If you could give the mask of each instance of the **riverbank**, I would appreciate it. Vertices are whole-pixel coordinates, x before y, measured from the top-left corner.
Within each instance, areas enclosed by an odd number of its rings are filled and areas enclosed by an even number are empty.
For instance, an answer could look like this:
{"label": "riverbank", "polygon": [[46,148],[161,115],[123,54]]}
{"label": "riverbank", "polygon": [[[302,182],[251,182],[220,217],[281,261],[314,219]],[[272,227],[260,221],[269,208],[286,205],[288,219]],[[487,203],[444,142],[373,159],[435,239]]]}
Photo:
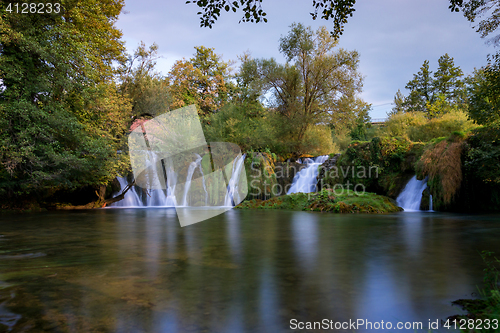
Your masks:
{"label": "riverbank", "polygon": [[329,189],[324,189],[319,192],[313,193],[296,193],[273,198],[266,200],[255,199],[243,202],[235,207],[238,209],[277,209],[307,211],[313,211],[339,213],[373,213],[378,214],[399,212],[403,209],[397,206],[397,203],[391,198],[373,193],[365,192],[357,192],[350,190],[346,190],[341,193],[337,193]]}

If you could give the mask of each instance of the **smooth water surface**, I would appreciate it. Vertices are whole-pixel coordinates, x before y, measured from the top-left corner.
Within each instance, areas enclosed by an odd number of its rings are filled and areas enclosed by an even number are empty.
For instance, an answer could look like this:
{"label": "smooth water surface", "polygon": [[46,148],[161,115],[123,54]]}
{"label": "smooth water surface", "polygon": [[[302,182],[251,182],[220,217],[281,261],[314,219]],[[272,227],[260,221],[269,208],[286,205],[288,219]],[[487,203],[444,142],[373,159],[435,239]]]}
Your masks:
{"label": "smooth water surface", "polygon": [[303,212],[232,210],[206,221],[181,228],[174,209],[110,209],[11,215],[0,215],[0,331],[28,332],[291,332],[289,320],[308,321],[333,320],[339,322],[361,319],[373,322],[421,322],[425,325],[461,312],[459,308],[450,306],[453,300],[470,297],[481,283],[483,264],[479,254],[480,250],[500,251],[500,217],[454,215],[435,213],[400,213],[392,215],[340,215]]}

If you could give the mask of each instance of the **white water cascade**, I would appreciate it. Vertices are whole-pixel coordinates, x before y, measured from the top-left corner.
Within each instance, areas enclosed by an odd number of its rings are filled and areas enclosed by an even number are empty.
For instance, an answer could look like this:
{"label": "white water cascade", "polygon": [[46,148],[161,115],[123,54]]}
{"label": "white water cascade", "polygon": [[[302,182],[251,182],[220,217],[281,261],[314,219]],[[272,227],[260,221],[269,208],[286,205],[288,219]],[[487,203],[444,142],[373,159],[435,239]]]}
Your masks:
{"label": "white water cascade", "polygon": [[[111,206],[116,207],[139,207],[143,206],[142,200],[136,190],[136,186],[134,186],[128,190],[123,199],[112,204]],[[118,194],[126,187],[128,183],[126,179],[122,177],[117,177],[121,189]]]}
{"label": "white water cascade", "polygon": [[[202,184],[205,195],[204,201],[206,206],[208,206],[208,193],[201,163],[202,159],[200,155],[196,154],[196,158],[188,167],[183,189],[183,192],[178,193],[178,199],[175,194],[178,175],[174,170],[173,166],[171,161],[167,159],[163,165],[166,176],[166,190],[158,189],[143,191],[138,187],[134,186],[127,191],[123,199],[110,205],[112,207],[189,207],[189,196],[194,173],[198,168],[202,178]],[[235,201],[240,202],[238,186],[242,169],[244,168],[245,155],[240,155],[233,160],[232,174],[227,189],[224,206],[232,206]],[[159,183],[158,176],[163,174],[163,170],[157,170],[157,167],[161,167],[162,163],[156,163],[155,156],[149,156],[152,160],[150,173],[147,176],[152,184]],[[117,195],[126,187],[128,183],[126,179],[121,177],[116,177],[119,183],[121,188]]]}
{"label": "white water cascade", "polygon": [[227,190],[224,202],[224,206],[233,206],[235,201],[241,202],[241,198],[239,198],[239,194],[238,187],[241,171],[244,166],[244,162],[246,154],[240,156],[236,158],[233,162],[232,170],[232,174],[227,187]]}
{"label": "white water cascade", "polygon": [[184,188],[184,192],[182,204],[184,206],[189,206],[187,201],[188,193],[190,188],[193,175],[194,172],[197,167],[200,167],[201,170],[201,165],[202,157],[197,154],[196,153],[197,158],[196,160],[190,163],[188,170],[186,181]]}
{"label": "white water cascade", "polygon": [[422,197],[422,193],[427,186],[427,179],[421,180],[417,180],[415,175],[406,185],[401,194],[397,197],[397,201],[398,205],[404,209],[404,211],[419,211]]}
{"label": "white water cascade", "polygon": [[308,193],[316,191],[316,187],[318,172],[318,167],[329,158],[328,154],[311,159],[307,158],[302,161],[302,163],[308,165],[296,174],[293,180],[292,185],[286,194],[299,193],[297,192]]}

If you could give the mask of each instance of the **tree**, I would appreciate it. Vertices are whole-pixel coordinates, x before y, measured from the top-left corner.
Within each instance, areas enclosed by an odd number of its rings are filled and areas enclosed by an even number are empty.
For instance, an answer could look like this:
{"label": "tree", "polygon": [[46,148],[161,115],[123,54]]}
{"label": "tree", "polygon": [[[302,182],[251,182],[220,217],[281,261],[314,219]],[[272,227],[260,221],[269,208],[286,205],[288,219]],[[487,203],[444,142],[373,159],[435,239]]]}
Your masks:
{"label": "tree", "polygon": [[492,60],[495,62],[489,64],[487,67],[474,71],[468,81],[469,108],[468,109],[470,119],[474,120],[477,124],[486,125],[500,121],[500,97],[498,93],[500,90],[500,60],[498,55],[495,55]]}
{"label": "tree", "polygon": [[425,60],[420,70],[417,74],[414,74],[413,79],[406,84],[405,88],[410,90],[409,96],[407,98],[404,105],[409,111],[426,111],[425,106],[428,102],[433,103],[433,81],[431,75],[432,71],[429,71],[429,61]]}
{"label": "tree", "polygon": [[130,112],[128,101],[119,96],[114,80],[113,62],[123,61],[123,44],[120,31],[113,26],[123,5],[122,0],[90,1],[82,2],[62,2],[61,12],[29,14],[5,13],[6,6],[1,6],[0,27],[0,83],[0,194],[12,198],[29,195],[48,195],[60,189],[69,190],[84,186],[98,187],[107,184],[125,164],[126,155],[117,153],[126,127],[126,115]]}
{"label": "tree", "polygon": [[461,103],[463,98],[463,91],[464,85],[460,78],[464,75],[460,67],[454,65],[454,60],[447,53],[438,59],[438,69],[434,74],[433,89],[433,93],[443,95],[448,102]]}
{"label": "tree", "polygon": [[[453,58],[446,54],[438,58],[438,68],[432,77],[432,71],[429,70],[429,61],[425,60],[419,72],[413,76],[412,80],[408,82],[405,88],[411,91],[404,101],[401,106],[397,106],[397,110],[426,112],[430,117],[429,106],[433,104],[433,109],[432,113],[434,116],[445,113],[450,107],[461,106],[466,103],[464,84],[460,79],[463,75],[461,68],[454,65]],[[402,95],[400,92],[395,97],[396,104],[401,102]],[[447,105],[444,109],[438,112],[438,107]]]}
{"label": "tree", "polygon": [[230,62],[224,62],[221,57],[215,53],[213,48],[208,48],[203,46],[195,47],[196,51],[194,57],[188,60],[176,61],[168,75],[169,82],[173,100],[172,104],[172,108],[177,108],[195,103],[198,107],[202,116],[206,116],[220,109],[227,101],[229,97],[232,85],[229,81],[230,75]]}
{"label": "tree", "polygon": [[126,63],[122,65],[120,72],[120,90],[123,96],[130,98],[132,103],[132,118],[147,117],[154,117],[168,111],[170,107],[171,99],[168,82],[159,72],[155,71],[156,61],[158,57],[157,53],[158,47],[155,43],[148,48],[142,41],[134,53],[128,56]]}
{"label": "tree", "polygon": [[[196,14],[200,15],[200,26],[211,28],[220,15],[223,10],[227,12],[231,11],[236,12],[241,8],[243,15],[239,22],[267,22],[267,13],[263,10],[261,5],[263,0],[193,0],[188,0],[186,4],[196,4],[201,10]],[[313,0],[312,5],[315,11],[310,14],[314,20],[319,16],[326,20],[333,19],[333,29],[331,33],[333,38],[338,38],[342,35],[344,26],[347,22],[348,17],[352,17],[356,0]],[[453,12],[458,12],[460,8],[464,10],[464,14],[472,23],[476,16],[484,12],[483,8],[488,8],[487,4],[495,1],[489,0],[471,0],[467,1],[461,0],[450,0],[449,9]],[[481,31],[490,31],[493,27],[497,28],[498,24],[495,20],[498,15],[496,11],[490,20],[483,21],[485,26]]]}
{"label": "tree", "polygon": [[337,43],[324,26],[314,32],[310,27],[306,28],[301,24],[293,23],[289,34],[280,39],[280,50],[287,60],[287,64],[279,64],[273,59],[248,59],[242,65],[239,77],[250,86],[262,88],[261,95],[267,96],[272,94],[271,107],[283,118],[282,133],[290,136],[289,141],[295,145],[292,149],[296,152],[300,151],[300,143],[304,137],[309,127],[318,124],[327,124],[338,121],[339,116],[345,109],[346,105],[351,105],[356,101],[355,96],[361,91],[362,83],[362,77],[357,71],[359,60],[358,52],[341,49],[335,50]]}
{"label": "tree", "polygon": [[404,106],[405,102],[405,97],[400,90],[399,88],[398,90],[394,97],[394,101],[393,102],[394,106],[390,112],[387,114],[390,116],[398,114],[400,114],[406,111],[406,107]]}

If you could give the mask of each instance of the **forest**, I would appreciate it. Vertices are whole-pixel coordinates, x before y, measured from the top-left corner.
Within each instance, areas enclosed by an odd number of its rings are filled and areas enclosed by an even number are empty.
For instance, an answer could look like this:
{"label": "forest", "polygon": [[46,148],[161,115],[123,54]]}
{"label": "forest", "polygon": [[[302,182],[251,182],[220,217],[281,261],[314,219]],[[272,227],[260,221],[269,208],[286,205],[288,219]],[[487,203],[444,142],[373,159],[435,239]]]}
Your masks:
{"label": "forest", "polygon": [[[323,27],[315,31],[300,23],[293,23],[288,33],[276,41],[276,46],[287,61],[281,64],[275,59],[254,59],[248,51],[235,60],[223,59],[214,48],[195,46],[192,58],[177,60],[168,73],[157,72],[158,46],[140,43],[132,54],[126,53],[120,31],[114,25],[123,6],[123,1],[68,2],[63,12],[40,15],[9,14],[4,7],[0,23],[0,83],[0,193],[3,207],[51,206],[54,202],[64,201],[82,204],[97,200],[103,201],[112,194],[115,177],[130,174],[127,134],[142,123],[168,111],[189,105],[196,105],[207,141],[235,142],[245,152],[271,153],[275,162],[294,161],[301,157],[341,153],[344,163],[355,163],[347,156],[359,156],[359,147],[392,141],[404,161],[404,147],[420,147],[411,168],[400,168],[403,173],[418,172],[422,176],[430,176],[431,189],[442,198],[443,208],[452,203],[465,181],[477,191],[490,193],[486,210],[499,210],[498,186],[500,181],[498,136],[499,132],[499,91],[500,56],[490,56],[487,66],[475,69],[472,73],[463,73],[451,55],[445,54],[438,59],[425,60],[421,67],[394,96],[394,107],[383,125],[371,125],[369,114],[372,106],[359,97],[363,86],[363,77],[359,70],[359,53],[338,47],[338,37]],[[391,194],[386,189],[402,185],[376,183],[371,189],[385,195]]]}

